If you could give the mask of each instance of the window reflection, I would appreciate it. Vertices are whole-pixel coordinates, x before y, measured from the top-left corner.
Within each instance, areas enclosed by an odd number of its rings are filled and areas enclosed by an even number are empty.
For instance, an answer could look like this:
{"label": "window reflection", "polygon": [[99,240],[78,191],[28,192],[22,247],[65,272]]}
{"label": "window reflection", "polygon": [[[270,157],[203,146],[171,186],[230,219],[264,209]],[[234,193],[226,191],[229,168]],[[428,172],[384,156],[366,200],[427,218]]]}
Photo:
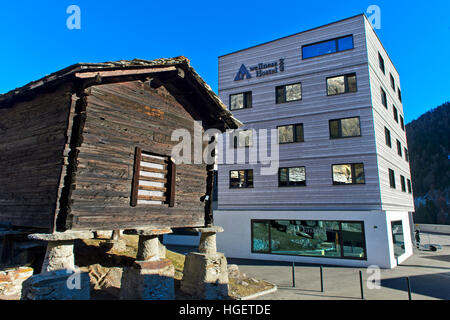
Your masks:
{"label": "window reflection", "polygon": [[337,185],[344,184],[365,184],[364,166],[361,162],[357,164],[342,164],[332,165],[333,184]]}
{"label": "window reflection", "polygon": [[351,257],[360,258],[364,257],[364,236],[361,223],[355,223],[343,222],[342,225],[343,253],[345,257]]}
{"label": "window reflection", "polygon": [[402,221],[401,220],[399,221],[393,221],[391,222],[392,234],[394,253],[394,257],[398,257],[405,253],[405,249],[403,231]]}
{"label": "window reflection", "polygon": [[293,167],[289,168],[280,168],[279,171],[279,185],[280,187],[287,186],[305,186],[306,184],[306,171],[305,167]]}
{"label": "window reflection", "polygon": [[230,188],[249,188],[253,187],[253,170],[234,170],[230,171]]}
{"label": "window reflection", "polygon": [[359,116],[354,118],[338,119],[334,120],[330,120],[330,136],[332,139],[352,137],[357,137],[361,135],[360,122]]}
{"label": "window reflection", "polygon": [[351,92],[356,92],[357,90],[356,78],[356,74],[352,73],[354,74],[350,74],[333,77],[327,78],[327,94],[330,95],[334,95],[346,93]]}
{"label": "window reflection", "polygon": [[294,124],[296,125],[279,126],[278,129],[278,140],[279,144],[288,143],[298,142],[302,142],[304,141],[303,132],[303,125],[301,124]]}
{"label": "window reflection", "polygon": [[299,255],[321,257],[342,258],[365,259],[365,243],[364,230],[362,222],[317,221],[313,220],[267,220],[265,221],[252,221],[252,251],[276,254]]}
{"label": "window reflection", "polygon": [[346,50],[353,49],[354,46],[353,41],[353,35],[343,37],[322,42],[307,45],[302,47],[302,59],[306,59],[314,57]]}

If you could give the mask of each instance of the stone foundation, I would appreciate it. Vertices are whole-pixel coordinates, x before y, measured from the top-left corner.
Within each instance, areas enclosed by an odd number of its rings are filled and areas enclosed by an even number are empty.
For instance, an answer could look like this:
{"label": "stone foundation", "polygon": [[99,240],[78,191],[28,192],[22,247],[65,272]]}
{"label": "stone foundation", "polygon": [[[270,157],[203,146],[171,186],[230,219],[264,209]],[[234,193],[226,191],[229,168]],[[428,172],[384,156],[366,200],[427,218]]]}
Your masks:
{"label": "stone foundation", "polygon": [[28,267],[21,267],[17,268],[12,268],[0,271],[0,297],[3,298],[8,299],[8,297],[16,298],[16,299],[20,298],[22,291],[22,286],[23,282],[33,275],[33,269]]}
{"label": "stone foundation", "polygon": [[88,272],[82,272],[75,274],[70,270],[57,270],[42,274],[36,275],[28,279],[23,283],[22,296],[22,300],[90,300],[90,280]]}
{"label": "stone foundation", "polygon": [[123,300],[175,300],[174,283],[174,274],[175,270],[173,265],[170,260],[166,259],[155,261],[135,261],[133,266],[124,270],[122,277],[120,299]]}
{"label": "stone foundation", "polygon": [[228,278],[227,261],[223,253],[208,254],[191,252],[186,257],[184,267],[183,277],[181,283],[180,289],[187,294],[203,299],[213,300],[228,299]]}

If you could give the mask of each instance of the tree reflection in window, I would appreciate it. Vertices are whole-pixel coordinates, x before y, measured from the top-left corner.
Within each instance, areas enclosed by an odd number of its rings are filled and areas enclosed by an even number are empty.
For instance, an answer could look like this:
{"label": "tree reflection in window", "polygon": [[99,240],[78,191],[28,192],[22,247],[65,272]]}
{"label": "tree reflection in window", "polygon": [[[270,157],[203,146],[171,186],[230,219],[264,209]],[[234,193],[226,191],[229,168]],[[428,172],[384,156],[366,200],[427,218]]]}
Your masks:
{"label": "tree reflection in window", "polygon": [[334,139],[352,137],[357,137],[361,135],[360,122],[359,116],[354,118],[338,119],[334,120],[330,120],[330,138]]}
{"label": "tree reflection in window", "polygon": [[306,184],[306,171],[305,167],[293,167],[289,168],[280,168],[279,171],[279,185],[280,187],[291,186],[305,186]]}
{"label": "tree reflection in window", "polygon": [[253,170],[234,170],[230,171],[230,188],[249,188],[253,187]]}
{"label": "tree reflection in window", "polygon": [[354,74],[349,74],[340,76],[327,78],[327,94],[330,95],[334,95],[346,93],[351,92],[356,92],[357,90],[356,78],[356,74],[352,73]]}
{"label": "tree reflection in window", "polygon": [[345,164],[333,165],[332,168],[333,180],[333,184],[337,185],[354,184],[364,184],[365,182],[364,167],[362,163],[358,164]]}
{"label": "tree reflection in window", "polygon": [[279,144],[298,142],[302,142],[304,141],[303,132],[303,124],[296,124],[292,125],[280,126],[278,128],[278,140]]}

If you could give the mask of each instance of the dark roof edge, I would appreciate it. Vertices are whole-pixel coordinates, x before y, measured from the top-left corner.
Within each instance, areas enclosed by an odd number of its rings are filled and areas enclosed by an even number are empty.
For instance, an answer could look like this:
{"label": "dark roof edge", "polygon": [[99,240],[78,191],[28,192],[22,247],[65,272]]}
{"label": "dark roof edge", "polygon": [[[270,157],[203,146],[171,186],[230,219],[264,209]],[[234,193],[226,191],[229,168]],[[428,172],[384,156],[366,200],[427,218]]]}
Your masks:
{"label": "dark roof edge", "polygon": [[36,91],[49,86],[57,86],[69,81],[76,79],[76,73],[109,71],[118,69],[125,70],[137,70],[151,67],[162,68],[172,66],[176,66],[190,73],[195,80],[197,84],[212,101],[217,107],[217,117],[227,124],[230,128],[235,129],[243,125],[241,122],[235,118],[225,105],[211,88],[201,77],[190,64],[189,60],[184,57],[177,57],[168,59],[144,60],[135,59],[130,61],[126,60],[122,60],[114,62],[96,63],[78,63],[51,74],[1,95],[0,96],[0,105],[3,103],[14,103],[18,97],[24,96],[30,94],[34,95]]}

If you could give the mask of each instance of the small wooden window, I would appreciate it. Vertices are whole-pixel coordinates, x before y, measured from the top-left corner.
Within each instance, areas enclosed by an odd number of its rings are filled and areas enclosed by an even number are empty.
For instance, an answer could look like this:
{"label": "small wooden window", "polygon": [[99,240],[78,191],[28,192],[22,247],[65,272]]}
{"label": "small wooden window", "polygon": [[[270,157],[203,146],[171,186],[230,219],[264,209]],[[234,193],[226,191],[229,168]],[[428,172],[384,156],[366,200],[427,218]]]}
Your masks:
{"label": "small wooden window", "polygon": [[175,190],[175,183],[176,167],[173,161],[167,156],[152,154],[153,153],[143,151],[137,147],[135,153],[135,157],[133,181],[131,200],[131,206],[144,205],[159,205],[168,204],[170,208],[174,206]]}

